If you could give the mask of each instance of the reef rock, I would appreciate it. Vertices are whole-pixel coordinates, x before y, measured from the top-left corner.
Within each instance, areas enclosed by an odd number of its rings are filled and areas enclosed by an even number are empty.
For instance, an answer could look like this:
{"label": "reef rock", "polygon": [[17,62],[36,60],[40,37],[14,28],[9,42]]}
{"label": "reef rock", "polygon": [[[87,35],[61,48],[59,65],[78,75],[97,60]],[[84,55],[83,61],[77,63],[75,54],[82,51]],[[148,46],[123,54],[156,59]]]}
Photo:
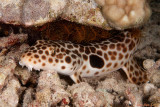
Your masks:
{"label": "reef rock", "polygon": [[[33,26],[41,25],[48,22],[55,20],[59,17],[60,17],[67,20],[76,22],[87,25],[93,25],[102,28],[107,29],[111,29],[111,27],[119,29],[123,29],[132,27],[136,27],[140,25],[141,25],[148,20],[151,14],[151,11],[149,6],[146,0],[120,0],[117,2],[114,0],[95,0],[82,0],[11,0],[3,1],[5,0],[0,0],[0,21],[4,23],[29,26]],[[101,10],[101,6],[102,8],[102,13]]]}

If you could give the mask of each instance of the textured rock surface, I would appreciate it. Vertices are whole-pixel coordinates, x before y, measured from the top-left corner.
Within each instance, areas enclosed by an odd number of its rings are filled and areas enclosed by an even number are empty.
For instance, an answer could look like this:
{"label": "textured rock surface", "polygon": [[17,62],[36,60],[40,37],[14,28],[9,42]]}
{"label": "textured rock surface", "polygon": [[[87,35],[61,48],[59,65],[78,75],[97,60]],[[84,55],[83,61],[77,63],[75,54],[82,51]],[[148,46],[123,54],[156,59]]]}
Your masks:
{"label": "textured rock surface", "polygon": [[63,11],[66,5],[67,1],[68,0],[11,0],[3,1],[5,0],[0,0],[0,21],[11,24],[22,24],[26,26],[35,25],[40,25],[45,23],[56,19]]}
{"label": "textured rock surface", "polygon": [[[55,20],[56,20],[56,18],[60,17],[67,20],[76,22],[87,25],[92,25],[106,29],[111,29],[110,25],[115,28],[122,29],[126,28],[140,25],[148,19],[150,15],[150,9],[146,0],[140,0],[142,1],[136,0],[134,3],[133,0],[132,0],[128,3],[125,2],[128,0],[121,0],[121,1],[117,3],[115,2],[110,4],[110,0],[105,0],[108,2],[101,3],[97,0],[98,4],[102,5],[103,17],[102,15],[100,7],[98,6],[94,0],[16,0],[7,0],[9,1],[0,0],[0,21],[10,24],[22,24],[26,26],[30,26],[35,25],[33,26],[41,25],[48,22]],[[131,9],[129,8],[132,7]]]}
{"label": "textured rock surface", "polygon": [[23,11],[22,19],[22,23],[27,26],[34,25],[40,25],[45,23],[56,19],[58,15],[59,16],[62,13],[67,3],[67,0],[26,0],[23,5],[23,10],[20,11]]}
{"label": "textured rock surface", "polygon": [[61,17],[67,20],[76,22],[88,25],[92,25],[103,28],[108,29],[109,29],[109,27],[106,20],[104,19],[100,10],[94,0],[69,0],[69,5],[63,13]]}
{"label": "textured rock surface", "polygon": [[21,15],[22,8],[24,1],[22,0],[0,0],[0,21],[7,23],[16,24],[20,24],[22,22]]}

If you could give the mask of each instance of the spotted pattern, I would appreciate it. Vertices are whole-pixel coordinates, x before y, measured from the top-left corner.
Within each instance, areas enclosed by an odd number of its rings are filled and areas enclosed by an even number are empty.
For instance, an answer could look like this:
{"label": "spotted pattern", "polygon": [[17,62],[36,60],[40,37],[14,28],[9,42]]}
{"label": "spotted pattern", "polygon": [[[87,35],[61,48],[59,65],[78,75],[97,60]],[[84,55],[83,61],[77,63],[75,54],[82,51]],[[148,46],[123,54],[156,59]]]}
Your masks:
{"label": "spotted pattern", "polygon": [[65,60],[67,63],[71,63],[71,58],[68,56],[66,56]]}
{"label": "spotted pattern", "polygon": [[[138,65],[136,60],[132,57],[130,57],[130,60],[123,66],[125,67],[124,70],[126,73],[130,81],[132,81],[134,83],[139,84],[144,83],[148,81],[148,77],[147,76],[146,71],[139,66]],[[125,69],[126,68],[128,69]]]}
{"label": "spotted pattern", "polygon": [[90,55],[90,59],[89,57],[91,67],[100,69],[101,68],[104,66],[104,60],[100,57],[96,55]]}
{"label": "spotted pattern", "polygon": [[132,56],[137,47],[140,42],[139,38],[132,35],[128,32],[124,32],[119,34],[118,34],[108,39],[98,42],[86,44],[76,44],[69,42],[58,41],[54,41],[38,40],[34,46],[31,46],[29,50],[22,55],[20,62],[21,65],[25,65],[26,66],[31,70],[33,68],[37,70],[54,70],[62,74],[68,75],[72,78],[74,82],[78,83],[84,80],[80,77],[100,76],[112,71],[114,71],[121,68],[124,70],[127,75],[129,80],[133,83],[140,84],[145,82],[148,80],[147,76],[145,72],[136,62]]}

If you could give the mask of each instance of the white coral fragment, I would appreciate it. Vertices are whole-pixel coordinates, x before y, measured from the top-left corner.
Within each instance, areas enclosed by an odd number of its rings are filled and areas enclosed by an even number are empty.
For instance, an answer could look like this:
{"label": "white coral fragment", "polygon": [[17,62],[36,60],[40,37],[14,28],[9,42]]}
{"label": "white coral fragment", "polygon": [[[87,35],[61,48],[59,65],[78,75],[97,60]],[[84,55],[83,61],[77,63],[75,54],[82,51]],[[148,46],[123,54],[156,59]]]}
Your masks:
{"label": "white coral fragment", "polygon": [[146,83],[143,88],[144,93],[145,95],[149,95],[153,93],[153,91],[154,93],[157,88],[153,85],[155,84],[147,83]]}
{"label": "white coral fragment", "polygon": [[71,93],[73,101],[74,106],[79,107],[93,107],[93,106],[97,107],[101,107],[107,105],[108,102],[105,99],[102,93],[98,92],[95,91],[91,86],[86,83],[83,82],[79,84],[75,84],[69,87],[68,86],[68,91]]}
{"label": "white coral fragment", "polygon": [[146,69],[150,69],[152,66],[153,68],[153,66],[155,63],[156,62],[152,59],[147,59],[143,61],[143,67]]}
{"label": "white coral fragment", "polygon": [[123,29],[132,27],[136,27],[140,25],[141,25],[148,20],[151,14],[151,11],[149,6],[146,0],[96,0],[97,3],[102,6],[102,9],[103,15],[111,26],[119,29]]}
{"label": "white coral fragment", "polygon": [[6,79],[6,75],[4,73],[0,72],[0,89],[4,87],[3,86],[5,82]]}

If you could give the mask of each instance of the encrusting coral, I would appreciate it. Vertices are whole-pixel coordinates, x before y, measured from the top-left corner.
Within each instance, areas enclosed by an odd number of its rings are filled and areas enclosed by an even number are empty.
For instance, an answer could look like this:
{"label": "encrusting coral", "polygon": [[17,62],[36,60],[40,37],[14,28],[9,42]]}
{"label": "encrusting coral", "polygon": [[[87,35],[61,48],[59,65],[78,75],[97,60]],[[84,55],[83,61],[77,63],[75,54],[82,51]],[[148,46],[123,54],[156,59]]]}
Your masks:
{"label": "encrusting coral", "polygon": [[106,19],[109,24],[113,27],[117,28],[118,29],[123,29],[127,28],[136,27],[141,25],[148,20],[151,15],[151,11],[149,6],[147,2],[147,0],[96,0],[96,1],[102,8],[103,15]]}

